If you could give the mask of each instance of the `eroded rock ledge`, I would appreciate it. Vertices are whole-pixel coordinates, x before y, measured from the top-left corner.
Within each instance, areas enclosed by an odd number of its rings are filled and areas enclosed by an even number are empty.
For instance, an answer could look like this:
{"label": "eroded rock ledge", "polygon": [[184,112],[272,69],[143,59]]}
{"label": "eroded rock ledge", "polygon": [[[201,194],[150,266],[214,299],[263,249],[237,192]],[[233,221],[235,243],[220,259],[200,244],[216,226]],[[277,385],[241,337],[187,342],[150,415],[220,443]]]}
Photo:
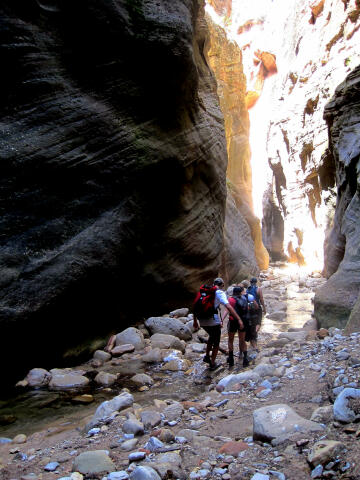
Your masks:
{"label": "eroded rock ledge", "polygon": [[[359,119],[360,105],[360,67],[357,67],[349,74],[344,82],[337,88],[333,98],[326,106],[324,115],[329,128],[329,145],[336,167],[337,189],[337,205],[332,230],[327,240],[325,248],[325,270],[330,277],[326,285],[319,290],[315,297],[315,314],[322,326],[338,325],[344,327],[348,320],[359,294],[360,286],[359,272],[360,268],[360,214],[359,181],[358,177],[360,145],[359,135],[360,127]],[[360,330],[358,307],[351,316],[348,326],[349,331]]]}

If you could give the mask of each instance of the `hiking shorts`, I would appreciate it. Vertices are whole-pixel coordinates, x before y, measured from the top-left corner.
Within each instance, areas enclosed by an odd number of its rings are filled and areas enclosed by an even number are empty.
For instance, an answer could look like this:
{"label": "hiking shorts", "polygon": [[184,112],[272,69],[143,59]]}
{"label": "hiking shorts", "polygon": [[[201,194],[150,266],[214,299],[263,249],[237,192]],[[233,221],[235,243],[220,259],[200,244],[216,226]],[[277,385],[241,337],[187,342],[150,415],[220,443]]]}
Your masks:
{"label": "hiking shorts", "polygon": [[228,333],[245,332],[246,330],[246,321],[245,323],[243,319],[242,321],[244,326],[241,330],[237,321],[238,320],[235,320],[229,319],[227,326],[227,329]]}
{"label": "hiking shorts", "polygon": [[203,326],[202,328],[207,332],[209,336],[208,343],[214,347],[218,347],[220,343],[221,333],[221,326],[219,325],[216,325],[212,326]]}

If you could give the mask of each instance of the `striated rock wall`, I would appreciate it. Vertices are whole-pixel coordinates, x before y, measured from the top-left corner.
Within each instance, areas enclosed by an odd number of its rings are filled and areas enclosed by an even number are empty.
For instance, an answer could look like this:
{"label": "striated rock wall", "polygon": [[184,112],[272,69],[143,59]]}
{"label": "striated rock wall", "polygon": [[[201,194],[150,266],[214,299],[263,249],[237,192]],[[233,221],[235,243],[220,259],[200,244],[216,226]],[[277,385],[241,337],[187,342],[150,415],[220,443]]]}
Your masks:
{"label": "striated rock wall", "polygon": [[[217,90],[219,97],[221,109],[224,116],[228,158],[227,176],[229,188],[229,192],[233,197],[239,213],[235,216],[245,219],[249,227],[252,240],[250,245],[248,241],[248,228],[242,230],[244,234],[234,238],[232,243],[243,244],[248,257],[243,263],[243,255],[237,257],[239,266],[244,277],[253,274],[259,269],[267,269],[269,260],[269,256],[262,242],[260,222],[253,212],[252,189],[252,175],[250,161],[251,155],[249,141],[249,117],[246,106],[246,79],[243,72],[241,51],[236,43],[228,38],[225,30],[220,26],[214,23],[209,15],[206,18],[209,28],[209,42],[207,57],[217,80]],[[255,246],[255,258],[252,252]],[[244,225],[243,219],[240,224]],[[233,207],[230,212],[234,212]]]}
{"label": "striated rock wall", "polygon": [[344,327],[349,319],[347,331],[356,331],[360,330],[359,313],[360,269],[360,186],[358,173],[360,168],[360,65],[351,72],[343,83],[339,85],[332,100],[326,106],[324,115],[329,129],[329,148],[336,167],[337,199],[336,210],[333,222],[333,227],[327,240],[325,254],[325,266],[328,272],[334,272],[325,285],[317,291],[314,301],[316,317],[321,325],[327,327],[334,325]]}
{"label": "striated rock wall", "polygon": [[0,7],[0,53],[3,67],[0,132],[1,177],[0,298],[1,360],[3,364],[16,349],[24,360],[21,371],[31,366],[52,366],[66,357],[65,351],[113,328],[117,330],[141,317],[189,301],[200,282],[211,280],[218,273],[222,259],[225,212],[227,156],[222,114],[219,108],[214,78],[204,58],[207,29],[203,16],[203,2],[194,0],[125,1],[81,0],[66,2],[59,0],[4,0]]}
{"label": "striated rock wall", "polygon": [[[337,86],[360,59],[357,46],[360,40],[358,2],[337,0],[322,1],[290,0],[280,2],[275,10],[270,4],[263,10],[244,21],[245,8],[233,13],[235,21],[242,27],[238,29],[237,41],[244,53],[244,71],[247,77],[256,81],[256,66],[253,62],[253,52],[257,50],[270,52],[276,56],[276,73],[263,83],[260,97],[250,113],[252,149],[264,139],[267,143],[266,150],[257,152],[257,169],[262,169],[262,177],[269,176],[263,201],[263,240],[273,259],[287,258],[291,261],[321,270],[323,262],[323,241],[331,226],[335,203],[335,170],[332,158],[328,153],[327,127],[323,117],[323,110]],[[249,15],[253,12],[249,6]]]}

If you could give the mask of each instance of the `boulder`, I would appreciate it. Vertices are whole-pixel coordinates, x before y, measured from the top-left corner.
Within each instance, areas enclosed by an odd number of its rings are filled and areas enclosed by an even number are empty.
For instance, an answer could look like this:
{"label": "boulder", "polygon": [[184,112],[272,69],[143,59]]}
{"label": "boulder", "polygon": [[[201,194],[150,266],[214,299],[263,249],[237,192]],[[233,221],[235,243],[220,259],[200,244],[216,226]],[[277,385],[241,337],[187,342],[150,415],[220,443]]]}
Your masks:
{"label": "boulder", "polygon": [[27,439],[27,436],[24,434],[18,434],[13,438],[12,442],[16,444],[21,444],[26,443]]}
{"label": "boulder", "polygon": [[137,466],[134,470],[130,475],[130,480],[161,480],[161,478],[158,474],[152,467],[146,466]]}
{"label": "boulder", "polygon": [[131,344],[135,346],[135,350],[140,350],[144,348],[145,344],[144,337],[142,333],[139,329],[133,327],[129,327],[116,335],[116,346]]}
{"label": "boulder", "polygon": [[317,407],[319,408],[315,409],[311,416],[310,420],[315,421],[313,422],[323,423],[325,424],[331,422],[334,418],[333,410],[333,406],[331,405],[326,405],[328,406]]}
{"label": "boulder", "polygon": [[42,387],[48,385],[51,379],[51,375],[47,370],[40,368],[35,368],[31,370],[30,370],[25,379],[30,387]]}
{"label": "boulder", "polygon": [[86,427],[87,431],[99,422],[99,421],[103,420],[108,417],[114,412],[119,411],[126,408],[131,407],[134,401],[133,396],[129,393],[126,392],[119,395],[108,401],[101,403],[98,407],[92,419]]}
{"label": "boulder", "polygon": [[262,364],[257,365],[252,371],[261,377],[270,376],[274,376],[276,371],[276,369],[274,365],[269,364],[265,363],[260,363]]}
{"label": "boulder", "polygon": [[124,433],[136,435],[143,435],[144,433],[144,425],[138,420],[133,415],[124,422],[122,429]]}
{"label": "boulder", "polygon": [[175,401],[164,409],[163,413],[168,421],[177,420],[182,414],[184,410],[182,404],[179,402]]}
{"label": "boulder", "polygon": [[154,383],[152,379],[149,375],[139,373],[130,378],[130,381],[134,384],[138,386],[148,385],[152,385]]}
{"label": "boulder", "polygon": [[271,347],[280,348],[289,343],[290,343],[290,340],[287,338],[275,338],[277,339],[271,340],[267,343],[267,347]]}
{"label": "boulder", "polygon": [[314,467],[320,464],[324,465],[332,460],[343,451],[345,447],[344,444],[338,441],[328,440],[322,440],[315,443],[311,449],[308,455],[308,460],[310,464]]}
{"label": "boulder", "polygon": [[110,373],[104,372],[99,372],[95,377],[95,379],[94,379],[97,384],[104,386],[109,386],[113,385],[116,381],[118,377],[119,376]]}
{"label": "boulder", "polygon": [[157,472],[163,480],[164,479],[169,478],[169,474],[174,478],[181,480],[186,480],[187,477],[181,468],[183,461],[180,455],[174,452],[169,452],[160,454],[155,458],[155,462],[151,465]]}
{"label": "boulder", "polygon": [[170,443],[175,441],[175,436],[173,432],[169,429],[165,428],[162,428],[160,434],[159,433],[159,438],[162,442],[166,443]]}
{"label": "boulder", "polygon": [[107,450],[96,450],[84,452],[79,455],[74,459],[72,471],[75,472],[79,472],[82,474],[87,475],[96,474],[104,472],[111,472],[115,470],[115,466],[113,462],[108,455]]}
{"label": "boulder", "polygon": [[238,384],[242,384],[251,381],[256,383],[260,381],[260,377],[256,372],[252,371],[248,371],[238,374],[232,374],[225,377],[218,382],[218,387],[223,387],[224,390],[229,391],[231,390],[234,385]]}
{"label": "boulder", "polygon": [[175,349],[179,350],[184,353],[186,344],[177,337],[177,336],[158,333],[156,333],[150,337],[152,347],[154,348],[167,349]]}
{"label": "boulder", "polygon": [[94,353],[93,358],[97,360],[99,360],[104,363],[109,360],[111,359],[112,355],[109,353],[102,350],[96,350]]}
{"label": "boulder", "polygon": [[190,340],[192,337],[192,333],[188,326],[184,324],[175,318],[167,317],[149,317],[145,322],[146,326],[152,334],[158,333],[172,335],[177,337],[183,340]]}
{"label": "boulder", "polygon": [[175,372],[180,371],[184,371],[188,370],[191,365],[191,364],[188,360],[184,359],[175,359],[168,362],[166,362],[161,368],[161,370],[166,371],[173,371]]}
{"label": "boulder", "polygon": [[134,450],[138,442],[138,439],[136,438],[132,438],[121,443],[120,448],[122,451],[126,451],[126,452]]}
{"label": "boulder", "polygon": [[349,423],[354,421],[360,418],[360,415],[357,410],[356,413],[349,405],[349,400],[354,399],[360,399],[360,389],[352,388],[346,388],[340,392],[335,401],[333,407],[334,419],[345,423]]}
{"label": "boulder", "polygon": [[129,343],[130,344],[125,344],[119,345],[114,347],[111,351],[112,356],[117,357],[115,356],[120,356],[126,353],[130,353],[134,351],[135,350],[135,346],[133,344]]}
{"label": "boulder", "polygon": [[162,357],[161,350],[158,348],[153,348],[153,349],[143,355],[142,356],[141,358],[143,362],[150,363],[159,363],[162,361]]}
{"label": "boulder", "polygon": [[307,332],[303,331],[298,331],[300,332],[284,332],[280,333],[278,337],[279,339],[283,338],[287,339],[292,342],[294,341],[299,342],[304,342],[306,339]]}
{"label": "boulder", "polygon": [[276,444],[282,443],[298,433],[305,434],[324,430],[324,426],[315,422],[306,419],[298,415],[292,408],[285,404],[276,404],[259,408],[253,412],[253,436],[254,440],[259,440]]}
{"label": "boulder", "polygon": [[64,390],[77,390],[81,389],[85,387],[89,384],[89,379],[85,376],[73,374],[69,373],[70,374],[57,375],[53,375],[50,381],[48,386],[49,390],[61,391]]}
{"label": "boulder", "polygon": [[161,423],[161,417],[160,413],[156,411],[146,410],[141,412],[141,421],[143,424],[145,429],[148,430],[152,429]]}
{"label": "boulder", "polygon": [[287,315],[286,311],[275,311],[267,315],[268,318],[272,320],[281,321],[285,320],[287,316]]}
{"label": "boulder", "polygon": [[188,308],[184,307],[186,308],[181,308],[171,311],[169,315],[171,317],[187,317],[187,316],[189,313],[189,308]]}

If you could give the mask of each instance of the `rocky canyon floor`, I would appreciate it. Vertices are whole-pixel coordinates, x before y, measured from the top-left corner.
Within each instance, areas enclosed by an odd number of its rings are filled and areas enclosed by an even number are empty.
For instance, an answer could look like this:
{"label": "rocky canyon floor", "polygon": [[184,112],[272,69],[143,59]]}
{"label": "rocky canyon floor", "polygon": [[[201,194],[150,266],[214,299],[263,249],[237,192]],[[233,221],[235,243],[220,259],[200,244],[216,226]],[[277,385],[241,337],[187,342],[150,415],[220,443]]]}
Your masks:
{"label": "rocky canyon floor", "polygon": [[[250,350],[251,365],[244,369],[240,358],[236,357],[234,367],[228,367],[225,353],[219,353],[220,368],[212,372],[203,361],[206,336],[205,331],[192,332],[192,316],[183,308],[163,316],[147,319],[146,325],[136,325],[117,336],[117,346],[113,356],[99,350],[88,363],[66,370],[33,370],[18,387],[18,397],[1,401],[0,420],[7,425],[0,427],[0,479],[5,480],[45,480],[94,478],[111,480],[204,479],[251,479],[255,480],[327,478],[360,479],[360,429],[357,423],[360,417],[360,334],[346,335],[339,329],[318,330],[311,315],[313,291],[325,281],[317,274],[305,274],[274,267],[260,276],[268,311],[259,336],[260,354]],[[227,350],[227,335],[224,327],[221,344],[223,351]],[[235,337],[235,353],[239,351]]]}

